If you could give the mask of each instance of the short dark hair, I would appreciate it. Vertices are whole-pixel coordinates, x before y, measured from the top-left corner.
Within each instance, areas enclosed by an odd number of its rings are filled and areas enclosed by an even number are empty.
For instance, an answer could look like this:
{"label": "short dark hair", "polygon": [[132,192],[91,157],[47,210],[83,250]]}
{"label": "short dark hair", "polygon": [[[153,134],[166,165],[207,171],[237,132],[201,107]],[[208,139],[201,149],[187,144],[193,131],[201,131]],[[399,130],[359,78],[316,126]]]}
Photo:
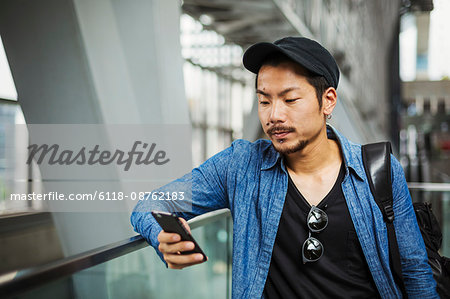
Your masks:
{"label": "short dark hair", "polygon": [[[291,62],[297,64],[301,69],[301,75],[305,76],[308,83],[312,85],[315,89],[316,94],[319,104],[319,108],[323,107],[322,106],[322,96],[325,91],[331,86],[323,76],[317,75],[306,69],[282,53],[276,52],[269,55],[265,58],[261,64],[261,67],[265,65],[273,66],[277,66],[283,63],[287,62]],[[255,87],[257,89],[258,74],[256,74]]]}

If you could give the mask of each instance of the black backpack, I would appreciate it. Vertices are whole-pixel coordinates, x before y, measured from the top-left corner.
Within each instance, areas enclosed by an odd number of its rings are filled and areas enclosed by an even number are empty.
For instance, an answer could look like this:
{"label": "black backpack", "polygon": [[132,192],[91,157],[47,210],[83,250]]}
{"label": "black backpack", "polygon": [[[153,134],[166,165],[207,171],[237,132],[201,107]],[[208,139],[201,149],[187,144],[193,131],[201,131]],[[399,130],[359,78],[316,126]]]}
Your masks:
{"label": "black backpack", "polygon": [[[362,155],[364,167],[368,180],[370,188],[376,202],[382,213],[387,228],[389,243],[389,254],[393,276],[397,284],[400,288],[404,297],[407,298],[406,290],[404,284],[401,268],[400,257],[393,222],[394,218],[391,176],[391,163],[390,159],[391,147],[390,142],[380,142],[362,146]],[[438,294],[443,298],[450,298],[450,259],[442,256],[438,253],[442,242],[442,235],[439,223],[436,218],[431,209],[431,204],[427,203],[414,203],[413,205],[418,223],[426,248],[428,256],[428,262],[431,267],[434,279],[436,280]]]}

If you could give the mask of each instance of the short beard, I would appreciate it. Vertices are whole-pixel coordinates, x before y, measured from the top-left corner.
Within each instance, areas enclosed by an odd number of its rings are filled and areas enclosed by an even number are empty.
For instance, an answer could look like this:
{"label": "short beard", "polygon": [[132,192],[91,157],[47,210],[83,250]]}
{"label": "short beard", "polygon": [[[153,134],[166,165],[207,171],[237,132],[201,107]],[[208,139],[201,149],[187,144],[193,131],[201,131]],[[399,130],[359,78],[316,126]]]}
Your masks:
{"label": "short beard", "polygon": [[303,150],[310,142],[310,140],[299,140],[297,144],[289,148],[279,148],[273,143],[274,148],[281,154],[283,155],[287,155]]}
{"label": "short beard", "polygon": [[277,150],[280,154],[285,155],[287,155],[295,153],[304,149],[310,143],[318,138],[322,130],[320,128],[310,139],[304,140],[299,140],[296,145],[292,146],[293,147],[282,149],[284,148],[277,148],[277,144],[276,146],[275,143],[272,142],[273,145],[276,151]]}

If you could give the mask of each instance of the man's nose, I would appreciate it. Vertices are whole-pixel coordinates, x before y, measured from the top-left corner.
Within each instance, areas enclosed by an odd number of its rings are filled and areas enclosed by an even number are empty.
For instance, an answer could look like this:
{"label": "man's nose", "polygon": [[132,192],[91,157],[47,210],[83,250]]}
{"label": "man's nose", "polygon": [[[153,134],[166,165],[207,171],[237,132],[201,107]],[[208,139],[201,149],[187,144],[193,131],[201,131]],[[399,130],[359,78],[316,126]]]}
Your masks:
{"label": "man's nose", "polygon": [[269,122],[272,123],[277,123],[284,122],[285,120],[285,111],[284,106],[282,101],[274,101],[272,105],[269,118]]}

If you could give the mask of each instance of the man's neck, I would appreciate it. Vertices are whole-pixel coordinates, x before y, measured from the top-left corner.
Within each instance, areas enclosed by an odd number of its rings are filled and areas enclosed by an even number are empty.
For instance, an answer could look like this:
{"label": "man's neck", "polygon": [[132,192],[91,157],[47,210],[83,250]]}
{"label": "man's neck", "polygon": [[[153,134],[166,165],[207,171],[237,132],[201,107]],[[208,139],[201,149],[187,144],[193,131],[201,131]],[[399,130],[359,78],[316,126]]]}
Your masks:
{"label": "man's neck", "polygon": [[288,169],[297,174],[314,174],[319,172],[324,168],[326,168],[332,165],[340,165],[342,161],[342,158],[340,153],[339,146],[336,141],[327,138],[326,128],[315,141],[307,145],[303,150],[284,156]]}

